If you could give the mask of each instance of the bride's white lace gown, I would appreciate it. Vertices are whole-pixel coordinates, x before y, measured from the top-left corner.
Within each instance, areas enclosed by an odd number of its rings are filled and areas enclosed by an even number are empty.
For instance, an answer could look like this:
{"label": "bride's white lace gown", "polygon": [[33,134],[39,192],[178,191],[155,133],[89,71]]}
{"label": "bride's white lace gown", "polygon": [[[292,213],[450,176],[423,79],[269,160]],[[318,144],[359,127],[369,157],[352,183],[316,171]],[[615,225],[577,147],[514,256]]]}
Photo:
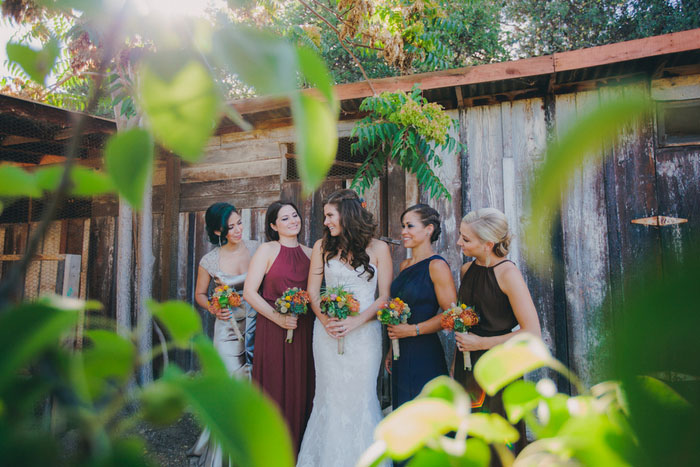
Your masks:
{"label": "bride's white lace gown", "polygon": [[[381,324],[375,319],[366,323],[345,336],[345,352],[342,356],[337,353],[337,340],[328,335],[320,321],[316,320],[313,332],[313,351],[316,375],[316,388],[312,412],[303,439],[297,463],[297,467],[354,466],[362,454],[373,442],[373,432],[382,417],[376,389],[377,378],[382,358]],[[336,259],[332,259],[324,267],[326,285],[330,287],[342,285],[358,299],[361,312],[374,302],[377,283],[377,275],[369,279],[365,272],[358,278],[358,273]]]}

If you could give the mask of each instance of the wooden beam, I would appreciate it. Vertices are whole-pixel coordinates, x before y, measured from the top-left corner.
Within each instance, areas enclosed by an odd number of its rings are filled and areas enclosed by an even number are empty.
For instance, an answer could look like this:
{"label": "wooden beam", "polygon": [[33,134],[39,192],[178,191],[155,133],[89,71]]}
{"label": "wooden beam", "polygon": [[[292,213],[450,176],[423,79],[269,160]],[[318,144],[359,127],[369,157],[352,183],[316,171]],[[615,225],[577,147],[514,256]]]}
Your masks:
{"label": "wooden beam", "polygon": [[[32,259],[32,261],[61,261],[65,260],[66,254],[36,254]],[[0,256],[0,261],[18,261],[24,256],[20,254],[4,254]]]}
{"label": "wooden beam", "polygon": [[14,135],[10,135],[6,137],[6,138],[2,140],[2,146],[5,147],[21,144],[28,143],[43,141],[39,138],[22,136]]}
{"label": "wooden beam", "polygon": [[179,221],[180,199],[180,193],[181,159],[170,153],[165,155],[166,160],[165,179],[165,192],[164,215],[162,235],[162,252],[161,281],[159,295],[160,300],[174,299],[176,294],[177,282],[176,278],[177,274],[179,233],[178,225]]}

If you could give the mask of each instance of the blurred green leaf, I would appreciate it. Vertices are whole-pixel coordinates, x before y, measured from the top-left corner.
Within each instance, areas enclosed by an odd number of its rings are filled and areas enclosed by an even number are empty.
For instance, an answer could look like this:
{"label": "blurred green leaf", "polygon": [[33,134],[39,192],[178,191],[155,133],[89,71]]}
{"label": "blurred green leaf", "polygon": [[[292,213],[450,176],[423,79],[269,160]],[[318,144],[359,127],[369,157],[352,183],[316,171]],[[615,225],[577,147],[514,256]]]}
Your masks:
{"label": "blurred green leaf", "polygon": [[254,466],[277,466],[282,467],[294,465],[291,442],[287,427],[279,412],[272,402],[265,398],[260,391],[248,382],[219,375],[205,375],[191,379],[182,378],[180,385],[195,413],[205,426],[210,429],[214,437],[231,456],[235,465]]}
{"label": "blurred green leaf", "polygon": [[[191,60],[183,63],[181,56],[179,61],[175,55],[162,55],[156,60],[148,61],[142,65],[139,72],[140,82],[139,93],[141,104],[157,141],[176,154],[189,161],[197,161],[201,155],[204,147],[216,128],[220,102],[220,98],[211,75],[199,61]],[[167,58],[175,61],[179,66],[176,73],[163,75],[165,65],[161,66]]]}
{"label": "blurred green leaf", "polygon": [[433,440],[451,431],[457,430],[461,420],[455,408],[449,403],[442,399],[428,398],[421,398],[405,403],[382,420],[375,430],[375,439],[385,442],[386,451],[393,459],[400,460],[408,458],[429,441]]}
{"label": "blurred green leaf", "polygon": [[337,149],[337,127],[336,123],[337,117],[332,112],[328,105],[313,97],[303,94],[298,94],[292,100],[292,110],[297,136],[297,165],[303,185],[303,191],[306,196],[313,192],[322,182],[333,164]]}
{"label": "blurred green leaf", "polygon": [[161,380],[153,383],[144,387],[140,395],[141,402],[140,406],[142,417],[150,423],[160,426],[167,426],[176,422],[180,417],[185,409],[186,403],[183,393],[178,384],[169,381]]}
{"label": "blurred green leaf", "polygon": [[593,467],[603,465],[626,466],[637,465],[640,459],[636,459],[634,442],[630,435],[612,424],[606,415],[591,415],[584,417],[572,417],[562,428],[558,434],[558,439],[563,446],[569,449],[575,459],[584,465]]}
{"label": "blurred green leaf", "polygon": [[42,49],[35,50],[26,45],[15,43],[7,43],[6,50],[9,61],[19,64],[31,79],[44,86],[46,77],[52,70],[60,53],[60,48],[58,42],[55,38],[51,38]]}
{"label": "blurred green leaf", "polygon": [[557,370],[563,366],[553,358],[541,339],[527,333],[520,333],[504,343],[494,347],[483,355],[476,364],[474,368],[474,377],[487,394],[492,396],[506,385],[521,377],[528,372],[546,365]]}
{"label": "blurred green leaf", "polygon": [[543,398],[538,407],[536,420],[528,418],[531,422],[529,426],[538,438],[545,438],[554,437],[558,435],[562,427],[571,417],[568,405],[569,397],[563,394],[557,394],[550,398]]}
{"label": "blurred green leaf", "polygon": [[300,46],[297,50],[299,67],[301,71],[311,85],[319,90],[325,99],[331,110],[332,108],[334,115],[338,110],[338,104],[333,87],[333,80],[323,60],[313,51]]}
{"label": "blurred green leaf", "polygon": [[279,37],[253,28],[237,26],[230,26],[219,30],[214,34],[213,43],[213,59],[220,66],[255,88],[259,94],[264,95],[274,94],[278,95],[295,93],[297,89],[297,55],[293,45]]}
{"label": "blurred green leaf", "polygon": [[116,188],[123,197],[137,210],[141,208],[147,181],[152,170],[153,160],[153,142],[150,135],[147,131],[139,129],[132,129],[112,136],[108,141],[105,148],[105,166]]}
{"label": "blurred green leaf", "polygon": [[525,414],[535,409],[543,396],[537,391],[535,383],[528,381],[519,380],[512,383],[505,388],[502,396],[504,407],[508,416],[509,422],[514,424],[521,420]]}
{"label": "blurred green leaf", "polygon": [[148,451],[145,441],[143,439],[134,437],[115,440],[114,444],[107,458],[102,460],[98,465],[102,467],[154,467],[158,465],[145,455]]}
{"label": "blurred green leaf", "polygon": [[489,443],[502,443],[504,444],[513,443],[519,439],[519,432],[514,428],[501,416],[495,413],[472,413],[469,417],[468,431],[470,435],[480,438]]}
{"label": "blurred green leaf", "polygon": [[488,445],[478,438],[471,438],[466,440],[466,450],[464,455],[458,457],[450,455],[443,451],[439,451],[425,447],[420,450],[410,459],[407,465],[409,467],[432,467],[439,466],[462,467],[488,467],[491,456]]}
{"label": "blurred green leaf", "polygon": [[453,379],[446,376],[439,376],[425,384],[418,397],[419,398],[433,398],[442,399],[452,404],[456,408],[458,413],[463,414],[468,413],[471,407],[471,401],[468,395],[462,386]]}
{"label": "blurred green leaf", "polygon": [[15,376],[17,371],[44,350],[50,347],[58,345],[60,336],[77,322],[78,313],[74,311],[59,310],[38,304],[28,304],[24,303],[0,314],[0,353],[3,357],[0,361],[0,390]]}
{"label": "blurred green leaf", "polygon": [[148,307],[152,314],[164,325],[175,345],[187,348],[193,336],[202,332],[201,320],[199,315],[192,306],[180,301],[170,301],[162,303],[158,303],[154,301],[150,301]]}
{"label": "blurred green leaf", "polygon": [[228,372],[219,354],[213,345],[212,341],[205,335],[199,334],[192,339],[192,346],[198,358],[203,374],[208,375],[226,377],[228,376]]}
{"label": "blurred green leaf", "polygon": [[[81,166],[74,166],[71,170],[71,174],[72,188],[69,192],[75,196],[83,196],[88,197],[108,193],[114,190],[114,186],[111,179],[106,175],[93,169]],[[64,169],[62,166],[52,166],[40,168],[34,172],[36,179],[37,186],[44,191],[53,191],[58,188]]]}
{"label": "blurred green leaf", "polygon": [[83,367],[88,390],[93,399],[103,394],[106,389],[112,385],[125,382],[131,375],[135,366],[135,357],[136,351],[132,342],[111,331],[98,329],[85,331],[85,337],[91,341],[91,346],[83,350]]}
{"label": "blurred green leaf", "polygon": [[40,189],[37,185],[37,181],[34,175],[19,167],[7,165],[0,165],[0,196],[21,197],[41,197],[42,193]]}
{"label": "blurred green leaf", "polygon": [[640,92],[626,92],[622,97],[606,101],[588,114],[581,117],[560,137],[548,146],[545,161],[536,171],[533,185],[537,188],[529,191],[529,209],[530,217],[525,226],[523,237],[528,247],[523,251],[535,253],[528,255],[528,263],[538,267],[543,267],[551,262],[551,249],[539,248],[544,238],[549,238],[553,217],[561,202],[561,197],[568,187],[573,176],[584,164],[589,159],[603,155],[603,147],[610,144],[618,137],[621,128],[631,124],[651,109],[648,97]]}

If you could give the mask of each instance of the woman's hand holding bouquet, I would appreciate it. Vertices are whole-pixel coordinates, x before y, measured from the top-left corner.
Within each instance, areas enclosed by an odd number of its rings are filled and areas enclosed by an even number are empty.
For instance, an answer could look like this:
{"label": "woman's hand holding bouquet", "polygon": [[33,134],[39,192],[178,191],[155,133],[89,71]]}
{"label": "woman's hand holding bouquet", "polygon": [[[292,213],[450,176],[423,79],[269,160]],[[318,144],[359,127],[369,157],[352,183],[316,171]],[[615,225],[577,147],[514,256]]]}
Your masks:
{"label": "woman's hand holding bouquet", "polygon": [[[473,307],[462,304],[457,304],[444,311],[441,316],[441,322],[443,329],[450,330],[460,333],[466,333],[472,327],[479,323],[479,317],[475,312]],[[463,351],[464,363],[464,369],[467,369],[471,370],[472,366],[469,351]]]}
{"label": "woman's hand holding bouquet", "polygon": [[[383,324],[388,325],[406,324],[408,319],[411,315],[410,307],[404,302],[400,298],[396,297],[384,304],[382,308],[378,310],[377,315],[378,320]],[[393,359],[397,360],[400,355],[398,338],[391,338],[392,346]]]}
{"label": "woman's hand holding bouquet", "polygon": [[[276,311],[283,315],[290,314],[294,316],[298,316],[306,313],[308,309],[308,304],[310,300],[308,292],[296,287],[287,289],[275,302],[275,307]],[[291,343],[293,340],[293,329],[287,329],[286,342]]]}
{"label": "woman's hand holding bouquet", "polygon": [[[339,320],[343,320],[350,316],[358,315],[360,304],[354,297],[352,293],[348,292],[341,286],[327,288],[321,296],[321,309],[323,313],[332,318]],[[344,354],[344,337],[338,337],[338,354]]]}

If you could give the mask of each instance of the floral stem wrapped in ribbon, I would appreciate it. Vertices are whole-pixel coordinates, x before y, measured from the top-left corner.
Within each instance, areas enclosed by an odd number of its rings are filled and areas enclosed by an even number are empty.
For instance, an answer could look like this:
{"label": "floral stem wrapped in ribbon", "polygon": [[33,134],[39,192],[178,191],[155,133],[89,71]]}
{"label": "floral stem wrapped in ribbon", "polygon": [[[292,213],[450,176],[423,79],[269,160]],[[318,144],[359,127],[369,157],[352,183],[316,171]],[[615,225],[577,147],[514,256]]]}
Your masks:
{"label": "floral stem wrapped in ribbon", "polygon": [[[330,317],[335,318],[340,320],[345,319],[349,316],[358,315],[360,303],[354,298],[353,294],[347,291],[341,286],[327,288],[321,296],[321,310]],[[338,338],[338,354],[344,354],[344,337]]]}
{"label": "floral stem wrapped in ribbon", "polygon": [[[294,287],[286,290],[275,302],[275,310],[281,314],[286,314],[290,313],[295,316],[298,316],[306,313],[310,299],[308,292],[299,288]],[[291,344],[293,340],[293,329],[287,329],[286,342]]]}
{"label": "floral stem wrapped in ribbon", "polygon": [[[444,311],[441,316],[441,322],[443,329],[450,330],[461,333],[466,332],[472,327],[479,323],[479,317],[473,307],[462,304],[458,304]],[[465,371],[472,368],[469,350],[463,352],[464,366]]]}
{"label": "floral stem wrapped in ribbon", "polygon": [[[220,285],[215,288],[210,300],[210,303],[215,309],[220,310],[228,309],[229,310],[240,307],[242,302],[240,295],[232,288],[226,285]],[[235,322],[231,325],[239,342],[243,342],[243,337]]]}
{"label": "floral stem wrapped in ribbon", "polygon": [[[382,324],[391,325],[406,324],[408,319],[411,315],[410,307],[404,302],[400,298],[396,297],[384,304],[382,308],[378,310],[377,315],[378,319]],[[392,347],[393,359],[396,360],[400,357],[400,349],[398,339],[395,338],[390,340],[392,341]]]}

